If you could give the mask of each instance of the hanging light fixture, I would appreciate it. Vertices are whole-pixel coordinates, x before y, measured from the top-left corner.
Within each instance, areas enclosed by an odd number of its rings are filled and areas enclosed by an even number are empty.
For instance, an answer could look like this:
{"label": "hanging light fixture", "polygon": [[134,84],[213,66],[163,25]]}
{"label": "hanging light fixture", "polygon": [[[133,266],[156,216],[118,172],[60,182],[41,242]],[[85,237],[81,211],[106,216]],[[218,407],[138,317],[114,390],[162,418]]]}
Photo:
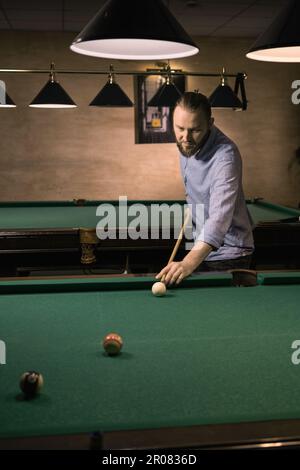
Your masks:
{"label": "hanging light fixture", "polygon": [[217,108],[222,109],[227,108],[240,109],[244,108],[242,103],[236,94],[227,83],[227,79],[225,76],[225,68],[223,67],[221,78],[221,82],[211,95],[210,95],[208,99],[212,108]]}
{"label": "hanging light fixture", "polygon": [[169,65],[166,68],[167,74],[165,82],[157,91],[147,104],[148,106],[159,107],[175,107],[176,103],[181,96],[181,93],[172,80],[171,73],[171,69]]}
{"label": "hanging light fixture", "polygon": [[121,88],[115,81],[114,71],[112,65],[110,65],[110,69],[108,81],[106,84],[92,101],[89,106],[96,106],[103,107],[101,106],[114,107],[132,107],[133,103]]}
{"label": "hanging light fixture", "polygon": [[136,60],[150,60],[186,57],[199,53],[199,49],[161,0],[108,0],[96,15],[77,36],[70,47],[75,52],[86,55],[105,58]]}
{"label": "hanging light fixture", "polygon": [[234,108],[234,111],[243,111],[247,110],[248,104],[247,96],[246,95],[245,83],[244,83],[246,78],[247,80],[247,75],[244,73],[237,73],[235,83],[234,92],[236,96],[239,96],[239,91],[241,96],[242,107],[240,108]]}
{"label": "hanging light fixture", "polygon": [[6,92],[4,102],[2,101],[0,101],[0,107],[3,108],[12,108],[16,107],[16,104],[14,102]]}
{"label": "hanging light fixture", "polygon": [[261,61],[280,62],[300,62],[300,4],[299,0],[291,0],[276,18],[266,31],[260,36],[250,49],[246,56],[248,58]]}
{"label": "hanging light fixture", "polygon": [[3,108],[9,108],[16,107],[16,105],[14,102],[7,93],[6,90],[6,86],[4,81],[0,80],[0,107]]}
{"label": "hanging light fixture", "polygon": [[73,108],[77,106],[68,94],[56,80],[55,76],[54,63],[51,63],[50,71],[49,80],[34,99],[29,106],[31,107],[48,108]]}

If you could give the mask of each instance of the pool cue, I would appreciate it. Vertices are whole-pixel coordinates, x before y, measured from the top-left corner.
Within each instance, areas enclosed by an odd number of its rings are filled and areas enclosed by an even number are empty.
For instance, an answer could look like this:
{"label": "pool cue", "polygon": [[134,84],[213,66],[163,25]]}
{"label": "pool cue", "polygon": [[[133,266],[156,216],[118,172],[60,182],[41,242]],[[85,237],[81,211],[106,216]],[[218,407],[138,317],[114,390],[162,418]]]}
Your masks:
{"label": "pool cue", "polygon": [[[171,263],[175,257],[177,253],[180,243],[183,237],[183,234],[187,224],[190,217],[189,208],[187,208],[185,212],[185,217],[184,222],[182,226],[177,240],[170,257],[168,262],[167,265]],[[165,276],[164,274],[159,282],[164,282]]]}

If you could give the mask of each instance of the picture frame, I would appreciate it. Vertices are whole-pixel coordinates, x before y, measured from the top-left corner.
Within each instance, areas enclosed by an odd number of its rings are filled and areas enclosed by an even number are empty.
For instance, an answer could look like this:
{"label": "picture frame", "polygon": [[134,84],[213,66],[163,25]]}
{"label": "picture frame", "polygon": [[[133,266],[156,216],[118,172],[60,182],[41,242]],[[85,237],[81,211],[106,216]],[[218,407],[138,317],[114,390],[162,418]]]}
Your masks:
{"label": "picture frame", "polygon": [[[175,143],[172,119],[173,111],[174,107],[158,107],[148,106],[147,104],[155,94],[160,87],[164,84],[165,80],[164,76],[159,75],[144,75],[142,74],[135,77],[135,136],[135,144]],[[186,84],[185,75],[179,75],[172,77],[173,82],[181,93],[184,93]]]}

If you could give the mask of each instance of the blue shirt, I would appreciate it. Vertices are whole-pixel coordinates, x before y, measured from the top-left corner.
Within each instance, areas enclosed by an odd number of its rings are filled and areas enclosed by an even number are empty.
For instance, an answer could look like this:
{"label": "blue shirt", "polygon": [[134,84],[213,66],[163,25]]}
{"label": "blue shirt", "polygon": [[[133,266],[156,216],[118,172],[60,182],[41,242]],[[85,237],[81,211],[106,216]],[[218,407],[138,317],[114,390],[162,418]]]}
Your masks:
{"label": "blue shirt", "polygon": [[[212,261],[232,259],[251,254],[254,248],[251,217],[246,206],[242,185],[242,162],[238,148],[231,140],[216,127],[212,126],[208,139],[195,155],[187,157],[180,154],[180,161],[181,171],[185,187],[187,203],[191,205],[193,217],[193,232],[195,241],[203,241],[213,246],[214,250],[207,256],[206,261]],[[196,210],[197,204],[203,204],[202,221]]]}

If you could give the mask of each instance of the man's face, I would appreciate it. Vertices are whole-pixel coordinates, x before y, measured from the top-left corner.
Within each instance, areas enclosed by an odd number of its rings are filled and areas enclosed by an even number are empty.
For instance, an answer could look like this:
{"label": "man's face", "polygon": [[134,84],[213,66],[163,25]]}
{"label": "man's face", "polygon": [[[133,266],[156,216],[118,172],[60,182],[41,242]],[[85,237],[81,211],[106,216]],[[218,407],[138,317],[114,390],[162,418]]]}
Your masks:
{"label": "man's face", "polygon": [[178,105],[174,110],[173,121],[174,130],[177,144],[182,154],[188,157],[196,153],[196,151],[200,148],[208,133],[213,123],[213,118],[208,121],[203,111],[192,112]]}

